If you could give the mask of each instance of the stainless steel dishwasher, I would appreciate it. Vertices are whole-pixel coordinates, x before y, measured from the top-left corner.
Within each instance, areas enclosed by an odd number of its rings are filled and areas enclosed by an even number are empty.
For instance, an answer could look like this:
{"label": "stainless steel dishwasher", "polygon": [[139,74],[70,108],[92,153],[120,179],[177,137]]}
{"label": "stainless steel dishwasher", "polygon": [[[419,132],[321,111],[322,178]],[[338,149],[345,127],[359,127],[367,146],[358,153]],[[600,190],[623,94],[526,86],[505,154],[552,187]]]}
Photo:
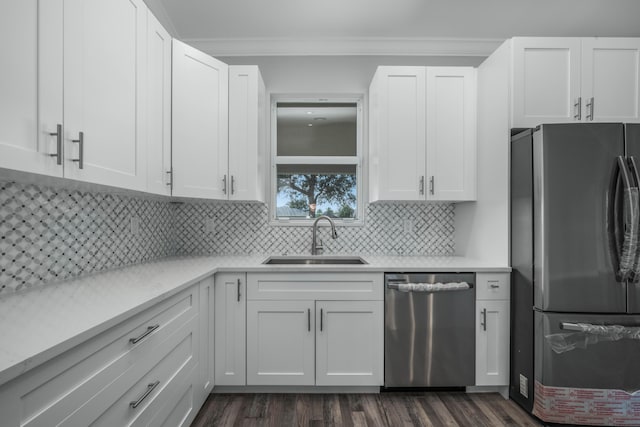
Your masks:
{"label": "stainless steel dishwasher", "polygon": [[385,387],[461,387],[475,384],[475,273],[424,273],[396,274],[386,273],[385,281]]}

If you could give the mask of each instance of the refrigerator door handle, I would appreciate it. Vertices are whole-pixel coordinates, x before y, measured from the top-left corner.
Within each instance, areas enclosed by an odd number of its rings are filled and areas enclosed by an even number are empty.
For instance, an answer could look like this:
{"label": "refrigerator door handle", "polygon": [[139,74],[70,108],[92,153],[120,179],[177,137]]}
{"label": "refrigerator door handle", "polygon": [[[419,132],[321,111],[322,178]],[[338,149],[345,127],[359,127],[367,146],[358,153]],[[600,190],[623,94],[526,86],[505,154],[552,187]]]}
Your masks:
{"label": "refrigerator door handle", "polygon": [[[618,156],[617,161],[619,174],[618,176],[622,183],[622,231],[623,239],[619,251],[618,280],[623,281],[629,280],[633,272],[638,245],[638,187],[632,185],[632,178],[630,169],[626,159],[622,156]],[[621,225],[617,224],[616,229]],[[617,222],[617,215],[615,216]]]}
{"label": "refrigerator door handle", "polygon": [[637,283],[640,279],[640,244],[638,243],[640,239],[640,176],[638,169],[636,158],[633,156],[628,156],[627,160],[629,168],[632,173],[633,182],[632,191],[634,193],[632,203],[632,208],[635,213],[634,226],[635,224],[635,233],[634,238],[636,245],[635,251],[633,254],[633,267],[632,274],[629,280],[633,283]]}

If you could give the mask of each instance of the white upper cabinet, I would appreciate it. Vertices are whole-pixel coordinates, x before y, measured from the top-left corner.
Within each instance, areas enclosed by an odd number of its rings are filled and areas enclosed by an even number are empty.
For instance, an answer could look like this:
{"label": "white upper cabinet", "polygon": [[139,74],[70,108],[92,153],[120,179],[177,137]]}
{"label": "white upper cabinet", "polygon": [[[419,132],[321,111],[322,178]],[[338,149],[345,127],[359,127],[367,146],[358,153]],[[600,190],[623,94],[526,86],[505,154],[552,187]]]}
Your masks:
{"label": "white upper cabinet", "polygon": [[147,128],[146,134],[147,144],[147,192],[166,195],[171,195],[171,42],[172,38],[149,10],[147,24]]}
{"label": "white upper cabinet", "polygon": [[428,67],[426,72],[427,130],[426,154],[427,158],[427,200],[461,201],[475,199],[476,189],[476,69],[468,67]]}
{"label": "white upper cabinet", "polygon": [[3,62],[0,85],[0,167],[61,177],[63,173],[62,133],[63,117],[63,89],[62,84],[63,66],[62,55],[63,31],[62,0],[39,1],[35,0],[10,0],[3,3],[0,19],[0,36],[5,42],[0,45],[0,56]]}
{"label": "white upper cabinet", "polygon": [[108,1],[64,0],[64,112],[65,176],[80,180],[124,188],[146,190],[145,129],[146,28],[147,9],[142,0],[120,0]]}
{"label": "white upper cabinet", "polygon": [[229,182],[227,173],[228,161],[228,66],[212,57],[177,40],[173,40],[172,131],[173,195],[179,196],[216,199],[226,199]]}
{"label": "white upper cabinet", "polygon": [[541,123],[573,121],[579,110],[580,76],[580,58],[581,46],[579,38],[513,38],[513,127],[534,127]]}
{"label": "white upper cabinet", "polygon": [[582,80],[581,91],[583,107],[583,119],[604,122],[618,121],[627,122],[640,122],[640,38],[584,38],[582,42]]}
{"label": "white upper cabinet", "polygon": [[458,201],[475,199],[476,87],[476,71],[470,67],[378,67],[370,88],[370,201],[385,200],[439,200]]}
{"label": "white upper cabinet", "polygon": [[542,123],[558,123],[600,121],[640,122],[640,39],[616,38],[575,38],[517,37],[512,39],[512,127],[534,127]]}
{"label": "white upper cabinet", "polygon": [[257,66],[229,66],[229,158],[228,171],[229,177],[228,200],[255,200],[264,201],[264,172],[266,140],[266,133],[265,129],[268,109],[266,107],[266,89],[261,75]]}
{"label": "white upper cabinet", "polygon": [[0,34],[16,43],[5,43],[0,49],[5,64],[0,85],[3,95],[0,101],[0,167],[138,190],[146,189],[144,99],[146,21],[147,9],[142,0],[90,1],[73,0],[35,1],[12,1],[4,5],[0,25]]}
{"label": "white upper cabinet", "polygon": [[370,180],[371,200],[424,200],[425,152],[426,129],[425,125],[426,111],[425,67],[388,67],[378,67],[370,88],[370,125],[371,161],[372,171]]}

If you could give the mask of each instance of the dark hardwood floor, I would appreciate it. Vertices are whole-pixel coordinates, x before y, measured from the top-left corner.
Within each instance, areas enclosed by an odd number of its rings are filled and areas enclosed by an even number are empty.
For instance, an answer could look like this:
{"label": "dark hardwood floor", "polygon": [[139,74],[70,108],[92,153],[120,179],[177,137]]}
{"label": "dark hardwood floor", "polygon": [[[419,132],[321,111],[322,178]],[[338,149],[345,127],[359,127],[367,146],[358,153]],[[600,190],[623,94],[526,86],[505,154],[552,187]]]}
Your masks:
{"label": "dark hardwood floor", "polygon": [[366,426],[471,426],[475,427],[522,426],[543,426],[540,422],[530,416],[512,401],[504,399],[497,393],[431,392],[417,393],[345,394],[211,394],[193,423],[191,427],[220,426]]}

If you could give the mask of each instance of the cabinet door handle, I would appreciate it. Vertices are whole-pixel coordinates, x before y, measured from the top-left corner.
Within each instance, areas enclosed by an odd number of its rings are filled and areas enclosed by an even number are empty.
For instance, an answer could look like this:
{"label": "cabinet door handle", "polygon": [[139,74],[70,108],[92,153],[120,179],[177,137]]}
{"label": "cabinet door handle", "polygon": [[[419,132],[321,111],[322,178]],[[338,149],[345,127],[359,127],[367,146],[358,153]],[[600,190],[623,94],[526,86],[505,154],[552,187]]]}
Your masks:
{"label": "cabinet door handle", "polygon": [[62,124],[57,124],[55,133],[49,133],[50,136],[56,136],[56,153],[52,154],[49,154],[50,157],[56,157],[56,161],[57,165],[61,165],[62,163]]}
{"label": "cabinet door handle", "polygon": [[168,177],[168,182],[165,184],[168,186],[172,189],[173,185],[173,173],[172,169],[167,171],[166,172],[166,173]]}
{"label": "cabinet door handle", "polygon": [[311,330],[311,310],[312,309],[308,308],[308,332],[312,331]]}
{"label": "cabinet door handle", "polygon": [[488,330],[487,329],[487,310],[485,307],[482,312],[483,319],[481,322],[481,326],[482,326],[484,331]]}
{"label": "cabinet door handle", "polygon": [[587,109],[587,113],[586,117],[589,121],[593,121],[594,119],[594,97],[591,97],[589,101],[588,101],[586,105]]}
{"label": "cabinet door handle", "polygon": [[581,111],[582,99],[583,98],[579,97],[576,100],[575,104],[574,102],[574,116],[572,117],[578,121],[582,120],[581,119]]}
{"label": "cabinet door handle", "polygon": [[421,176],[419,182],[419,193],[420,195],[424,195],[425,176]]}
{"label": "cabinet door handle", "polygon": [[320,314],[320,330],[322,333],[323,329],[323,310],[321,307]]}
{"label": "cabinet door handle", "polygon": [[227,195],[227,175],[225,174],[222,180],[223,184],[223,189],[222,187],[223,194]]}
{"label": "cabinet door handle", "polygon": [[235,181],[235,179],[233,175],[231,175],[231,195],[233,195],[235,191],[234,187]]}
{"label": "cabinet door handle", "polygon": [[139,336],[134,338],[130,338],[129,341],[130,343],[135,344],[142,340],[152,333],[154,331],[159,328],[160,324],[155,324],[155,325],[147,327],[146,331]]}
{"label": "cabinet door handle", "polygon": [[143,395],[138,398],[137,400],[133,401],[130,402],[130,407],[135,409],[136,408],[147,398],[160,383],[159,379],[155,382],[148,384],[147,388]]}
{"label": "cabinet door handle", "polygon": [[241,298],[241,281],[238,277],[237,282],[237,301],[240,302]]}
{"label": "cabinet door handle", "polygon": [[430,194],[433,195],[434,195],[434,182],[435,178],[436,177],[432,176],[430,178]]}
{"label": "cabinet door handle", "polygon": [[72,140],[71,141],[71,142],[80,144],[78,146],[79,151],[78,152],[79,155],[77,159],[72,159],[73,162],[77,162],[79,167],[79,169],[83,169],[84,146],[84,133],[80,130],[78,139]]}

